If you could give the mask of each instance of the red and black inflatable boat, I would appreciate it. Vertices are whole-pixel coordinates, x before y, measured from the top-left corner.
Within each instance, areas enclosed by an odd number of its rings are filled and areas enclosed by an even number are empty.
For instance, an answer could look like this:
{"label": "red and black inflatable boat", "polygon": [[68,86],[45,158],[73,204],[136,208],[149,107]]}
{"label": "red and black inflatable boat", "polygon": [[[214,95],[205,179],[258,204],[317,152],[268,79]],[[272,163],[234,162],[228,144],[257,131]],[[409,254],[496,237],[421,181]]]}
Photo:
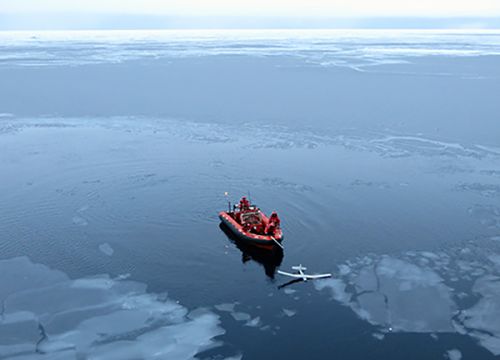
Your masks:
{"label": "red and black inflatable boat", "polygon": [[264,229],[266,228],[269,222],[269,218],[257,207],[251,205],[249,208],[243,211],[222,211],[219,213],[219,217],[222,223],[226,225],[238,239],[258,246],[271,247],[277,244],[274,241],[281,242],[283,238],[283,234],[281,228],[277,228],[272,231],[272,233],[265,233]]}

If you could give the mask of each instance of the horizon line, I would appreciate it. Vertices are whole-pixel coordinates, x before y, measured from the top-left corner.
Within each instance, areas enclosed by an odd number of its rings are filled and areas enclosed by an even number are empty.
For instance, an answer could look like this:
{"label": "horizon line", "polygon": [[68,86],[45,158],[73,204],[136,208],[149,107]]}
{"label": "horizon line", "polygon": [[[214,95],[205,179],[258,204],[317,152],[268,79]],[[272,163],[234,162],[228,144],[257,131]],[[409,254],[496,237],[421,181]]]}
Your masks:
{"label": "horizon line", "polygon": [[379,27],[326,27],[322,28],[304,27],[293,27],[271,28],[257,27],[253,28],[247,27],[243,28],[231,27],[212,28],[212,27],[203,28],[189,27],[181,27],[177,28],[86,28],[64,29],[60,28],[48,29],[0,29],[0,32],[29,32],[33,31],[46,32],[85,32],[104,31],[108,32],[143,31],[163,31],[167,32],[174,31],[277,31],[289,31],[293,30],[308,31],[395,31],[410,31],[433,32],[446,32],[450,31],[463,32],[469,31],[486,32],[500,32],[500,27],[491,28],[459,27],[441,28],[407,27],[389,27],[385,28]]}

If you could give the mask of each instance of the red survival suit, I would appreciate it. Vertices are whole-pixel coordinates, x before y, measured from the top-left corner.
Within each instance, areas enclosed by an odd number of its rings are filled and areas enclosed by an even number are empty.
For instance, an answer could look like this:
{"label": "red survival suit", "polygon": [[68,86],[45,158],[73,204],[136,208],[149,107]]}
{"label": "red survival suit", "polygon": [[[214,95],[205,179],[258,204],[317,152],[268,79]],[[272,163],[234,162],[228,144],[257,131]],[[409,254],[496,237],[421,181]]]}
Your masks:
{"label": "red survival suit", "polygon": [[245,196],[243,196],[240,201],[239,206],[239,210],[241,211],[248,210],[250,206],[250,202],[248,200]]}
{"label": "red survival suit", "polygon": [[278,230],[280,226],[280,220],[276,212],[274,211],[273,211],[270,217],[267,225],[265,229],[265,233],[270,235],[274,235],[274,234],[277,228]]}

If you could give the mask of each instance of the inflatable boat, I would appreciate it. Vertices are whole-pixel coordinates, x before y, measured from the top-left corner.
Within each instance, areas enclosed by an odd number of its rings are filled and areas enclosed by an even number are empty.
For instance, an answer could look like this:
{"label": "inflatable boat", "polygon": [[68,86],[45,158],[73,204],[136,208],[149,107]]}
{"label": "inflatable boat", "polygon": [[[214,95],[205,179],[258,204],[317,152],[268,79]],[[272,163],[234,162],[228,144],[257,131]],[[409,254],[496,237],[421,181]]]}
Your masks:
{"label": "inflatable boat", "polygon": [[247,243],[263,247],[272,247],[279,244],[283,239],[283,233],[280,227],[275,228],[272,232],[266,234],[265,230],[269,222],[269,218],[256,206],[250,206],[249,208],[244,210],[222,211],[219,213],[219,217],[222,222],[238,239]]}

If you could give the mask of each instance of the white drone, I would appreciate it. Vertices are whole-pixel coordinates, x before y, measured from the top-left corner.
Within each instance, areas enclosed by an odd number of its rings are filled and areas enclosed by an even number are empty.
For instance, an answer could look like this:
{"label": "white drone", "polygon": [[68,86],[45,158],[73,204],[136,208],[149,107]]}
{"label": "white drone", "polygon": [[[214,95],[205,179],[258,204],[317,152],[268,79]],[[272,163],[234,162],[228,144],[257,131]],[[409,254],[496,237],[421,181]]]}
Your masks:
{"label": "white drone", "polygon": [[322,274],[316,274],[312,275],[306,274],[303,272],[308,269],[300,264],[297,266],[292,266],[292,269],[298,271],[295,273],[290,273],[279,270],[277,272],[282,275],[292,277],[298,279],[303,279],[301,280],[306,281],[309,279],[316,279],[327,278],[332,277],[332,274],[328,273]]}

